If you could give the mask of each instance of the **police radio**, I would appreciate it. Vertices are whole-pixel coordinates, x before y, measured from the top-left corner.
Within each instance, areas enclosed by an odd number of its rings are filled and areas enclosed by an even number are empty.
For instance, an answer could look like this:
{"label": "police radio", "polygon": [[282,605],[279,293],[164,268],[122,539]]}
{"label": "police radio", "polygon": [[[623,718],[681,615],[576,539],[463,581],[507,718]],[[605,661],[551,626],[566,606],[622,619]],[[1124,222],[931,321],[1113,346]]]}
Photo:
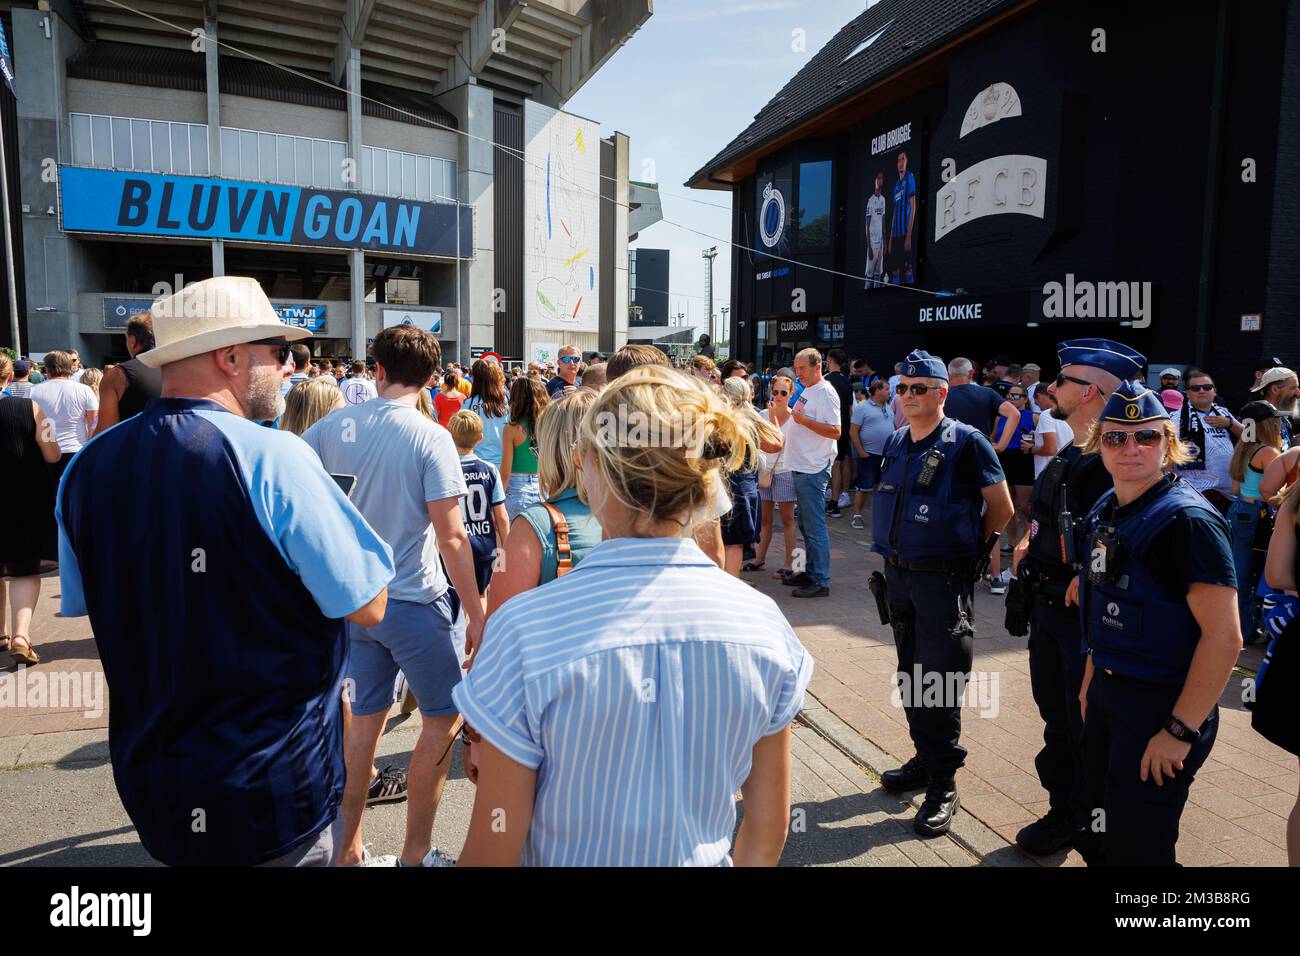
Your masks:
{"label": "police radio", "polygon": [[1060,550],[1062,562],[1068,566],[1074,566],[1077,559],[1074,531],[1074,520],[1069,510],[1062,510],[1058,517],[1058,525],[1060,540]]}
{"label": "police radio", "polygon": [[1119,564],[1120,542],[1114,524],[1099,525],[1093,534],[1091,544],[1091,555],[1088,565],[1087,578],[1090,584],[1099,586],[1114,585],[1119,579]]}
{"label": "police radio", "polygon": [[922,460],[922,466],[916,482],[918,486],[928,488],[937,476],[945,460],[945,454],[938,448],[933,448],[927,452]]}

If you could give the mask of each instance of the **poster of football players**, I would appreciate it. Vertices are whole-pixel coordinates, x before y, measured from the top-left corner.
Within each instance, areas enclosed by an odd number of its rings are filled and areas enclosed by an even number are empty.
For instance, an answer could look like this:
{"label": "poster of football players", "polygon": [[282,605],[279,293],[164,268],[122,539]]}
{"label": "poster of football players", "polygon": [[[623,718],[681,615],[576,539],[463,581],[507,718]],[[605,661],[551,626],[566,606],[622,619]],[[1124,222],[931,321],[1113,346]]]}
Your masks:
{"label": "poster of football players", "polygon": [[871,158],[866,167],[866,179],[871,188],[864,207],[865,255],[864,288],[870,289],[892,284],[915,284],[916,278],[919,192],[913,165],[919,166],[919,141],[912,133],[913,123],[907,123],[870,138]]}

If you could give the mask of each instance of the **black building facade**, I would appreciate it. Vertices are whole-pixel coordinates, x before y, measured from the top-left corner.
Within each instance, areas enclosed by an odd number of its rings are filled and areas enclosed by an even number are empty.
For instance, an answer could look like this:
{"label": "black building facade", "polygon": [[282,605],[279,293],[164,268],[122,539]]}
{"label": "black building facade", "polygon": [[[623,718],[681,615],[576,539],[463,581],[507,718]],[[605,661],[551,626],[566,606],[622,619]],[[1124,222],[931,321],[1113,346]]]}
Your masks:
{"label": "black building facade", "polygon": [[1156,366],[1197,364],[1211,369],[1228,399],[1243,400],[1257,359],[1276,354],[1293,365],[1299,228],[1293,189],[1300,114],[1300,7],[1275,0],[1248,3],[1202,0],[1177,5],[1064,2],[906,3],[884,0],[848,24],[688,186],[730,185],[733,195],[732,339],[737,356],[764,365],[783,363],[798,347],[839,345],[885,369],[914,347],[980,361],[1001,352],[1054,373],[1055,343],[1063,338],[1103,334],[1132,344]]}
{"label": "black building facade", "polygon": [[[669,249],[653,249],[641,247],[629,251],[629,292],[630,304],[640,307],[640,313],[629,317],[629,330],[633,328],[670,325],[668,292],[669,286]],[[635,338],[634,334],[629,331],[629,336]]]}

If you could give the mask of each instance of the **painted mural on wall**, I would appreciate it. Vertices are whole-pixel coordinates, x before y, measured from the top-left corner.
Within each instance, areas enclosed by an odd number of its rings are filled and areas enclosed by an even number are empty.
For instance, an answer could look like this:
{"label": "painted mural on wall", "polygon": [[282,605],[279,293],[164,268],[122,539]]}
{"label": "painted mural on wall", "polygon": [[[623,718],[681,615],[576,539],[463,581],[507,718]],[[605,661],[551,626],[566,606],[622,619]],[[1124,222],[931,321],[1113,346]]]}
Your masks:
{"label": "painted mural on wall", "polygon": [[598,332],[600,234],[600,150],[599,127],[594,122],[529,101],[525,105],[525,255],[524,262],[525,328],[556,330]]}

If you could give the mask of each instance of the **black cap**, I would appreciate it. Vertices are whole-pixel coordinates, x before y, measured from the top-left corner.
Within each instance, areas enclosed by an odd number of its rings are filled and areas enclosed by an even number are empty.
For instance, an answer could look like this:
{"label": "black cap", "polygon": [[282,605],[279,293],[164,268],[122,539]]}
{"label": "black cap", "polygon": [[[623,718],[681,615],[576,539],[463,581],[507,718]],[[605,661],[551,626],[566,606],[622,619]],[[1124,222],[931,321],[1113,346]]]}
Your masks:
{"label": "black cap", "polygon": [[1264,356],[1259,359],[1253,367],[1252,371],[1261,372],[1276,367],[1285,367],[1286,363],[1276,356]]}
{"label": "black cap", "polygon": [[1265,401],[1258,400],[1247,403],[1239,412],[1239,419],[1243,421],[1252,419],[1256,421],[1263,421],[1271,418],[1278,417],[1278,412],[1272,405]]}

